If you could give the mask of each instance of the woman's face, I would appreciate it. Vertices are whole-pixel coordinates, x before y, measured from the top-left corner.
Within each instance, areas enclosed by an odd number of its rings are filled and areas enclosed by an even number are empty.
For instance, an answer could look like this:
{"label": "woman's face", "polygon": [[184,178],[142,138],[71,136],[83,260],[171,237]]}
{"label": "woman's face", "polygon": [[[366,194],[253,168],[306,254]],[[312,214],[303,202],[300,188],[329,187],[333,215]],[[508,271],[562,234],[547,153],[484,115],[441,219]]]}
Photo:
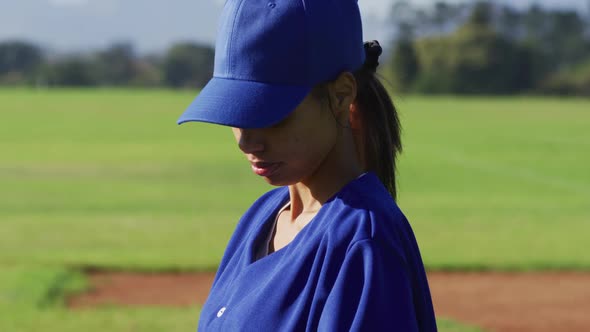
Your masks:
{"label": "woman's face", "polygon": [[271,185],[280,186],[291,185],[305,180],[315,173],[329,155],[336,143],[338,132],[338,125],[330,109],[321,100],[310,94],[288,117],[278,124],[268,128],[256,129],[246,129],[232,128],[234,135],[239,146],[250,162],[253,172],[262,177]]}

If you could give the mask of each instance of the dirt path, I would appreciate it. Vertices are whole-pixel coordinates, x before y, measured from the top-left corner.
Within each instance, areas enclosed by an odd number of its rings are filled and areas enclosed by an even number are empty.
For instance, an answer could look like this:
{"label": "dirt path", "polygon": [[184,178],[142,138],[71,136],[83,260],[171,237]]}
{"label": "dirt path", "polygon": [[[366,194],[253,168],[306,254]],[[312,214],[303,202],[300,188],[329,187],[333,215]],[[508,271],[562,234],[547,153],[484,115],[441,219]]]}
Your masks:
{"label": "dirt path", "polygon": [[434,273],[429,275],[430,284],[437,314],[486,328],[492,331],[581,331],[590,331],[590,274],[570,273],[541,273],[513,274],[491,273]]}
{"label": "dirt path", "polygon": [[[590,273],[554,273],[429,273],[429,279],[437,315],[485,328],[491,331],[517,331],[521,332],[534,331],[590,331]],[[212,273],[179,274],[144,274],[99,272],[91,274],[90,279],[93,291],[68,299],[68,305],[72,308],[95,306],[104,304],[185,306],[203,303],[206,297],[213,279]]]}

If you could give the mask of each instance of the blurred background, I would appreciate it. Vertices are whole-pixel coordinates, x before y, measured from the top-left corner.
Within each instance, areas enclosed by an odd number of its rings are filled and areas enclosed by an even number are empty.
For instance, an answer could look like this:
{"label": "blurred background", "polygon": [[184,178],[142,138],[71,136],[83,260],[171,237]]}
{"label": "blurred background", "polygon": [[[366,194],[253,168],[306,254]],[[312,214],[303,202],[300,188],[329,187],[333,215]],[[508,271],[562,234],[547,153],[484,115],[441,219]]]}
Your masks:
{"label": "blurred background", "polygon": [[[175,125],[177,118],[212,76],[217,21],[224,1],[180,0],[0,0],[0,289],[0,331],[104,331],[185,331],[197,328],[199,302],[185,306],[108,302],[75,309],[72,300],[78,293],[98,294],[94,274],[122,272],[140,274],[214,272],[239,217],[259,195],[271,189],[251,174],[228,129],[204,124]],[[590,325],[586,312],[590,312],[590,240],[590,24],[590,0],[488,1],[360,0],[366,40],[378,39],[385,48],[379,70],[398,108],[404,129],[404,152],[399,162],[399,204],[413,225],[431,281],[441,331],[587,331]],[[146,286],[139,280],[113,292],[123,294],[135,285],[143,295],[165,286]],[[505,294],[485,307],[483,300]]]}
{"label": "blurred background", "polygon": [[[379,39],[386,47],[386,72],[395,76],[394,90],[422,93],[497,94],[532,93],[537,94],[588,95],[589,51],[588,23],[590,2],[585,0],[503,1],[490,2],[454,1],[449,2],[372,0],[360,2],[364,16],[366,39]],[[3,0],[0,16],[0,84],[43,87],[72,86],[116,86],[194,88],[202,87],[211,75],[217,22],[223,1],[203,1],[177,0],[172,3],[159,1],[119,0],[28,0],[13,2]]]}

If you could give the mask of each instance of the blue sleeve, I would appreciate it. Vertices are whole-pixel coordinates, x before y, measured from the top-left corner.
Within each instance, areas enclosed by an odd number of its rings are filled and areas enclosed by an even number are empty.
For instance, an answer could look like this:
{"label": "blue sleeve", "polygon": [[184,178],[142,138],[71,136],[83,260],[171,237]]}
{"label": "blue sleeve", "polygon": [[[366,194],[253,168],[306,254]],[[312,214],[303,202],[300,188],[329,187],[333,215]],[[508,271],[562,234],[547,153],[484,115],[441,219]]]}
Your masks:
{"label": "blue sleeve", "polygon": [[354,243],[347,253],[334,285],[327,299],[321,315],[318,327],[318,331],[418,331],[418,325],[412,299],[412,291],[410,282],[403,258],[393,249],[385,249],[378,245],[371,238]]}

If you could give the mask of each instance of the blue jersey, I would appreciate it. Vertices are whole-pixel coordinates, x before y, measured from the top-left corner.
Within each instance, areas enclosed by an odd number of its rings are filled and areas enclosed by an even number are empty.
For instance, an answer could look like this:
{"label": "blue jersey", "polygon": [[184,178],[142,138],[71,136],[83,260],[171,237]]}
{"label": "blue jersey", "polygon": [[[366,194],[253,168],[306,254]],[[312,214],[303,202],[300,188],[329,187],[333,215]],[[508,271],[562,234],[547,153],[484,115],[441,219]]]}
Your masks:
{"label": "blue jersey", "polygon": [[216,275],[211,291],[201,313],[198,331],[437,331],[428,283],[416,240],[408,222],[376,175],[368,173],[348,184],[323,205],[311,222],[304,227],[288,245],[271,254],[256,260],[256,252],[272,230],[277,212],[289,201],[288,187],[278,188],[262,196],[242,217],[229,243]]}

